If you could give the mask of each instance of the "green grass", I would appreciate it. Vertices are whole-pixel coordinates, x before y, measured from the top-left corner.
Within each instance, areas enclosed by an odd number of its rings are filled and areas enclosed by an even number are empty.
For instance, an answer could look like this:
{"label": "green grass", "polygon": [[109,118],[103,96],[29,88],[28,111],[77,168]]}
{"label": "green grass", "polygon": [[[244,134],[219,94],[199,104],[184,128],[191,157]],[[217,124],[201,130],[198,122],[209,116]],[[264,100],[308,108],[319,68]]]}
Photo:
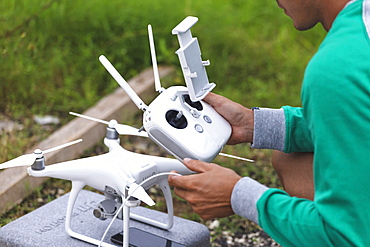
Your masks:
{"label": "green grass", "polygon": [[187,15],[199,16],[199,22],[193,29],[193,35],[199,38],[204,59],[211,59],[211,65],[208,69],[209,78],[217,84],[216,91],[234,99],[255,105],[279,106],[286,103],[300,105],[298,96],[303,69],[322,36],[321,32],[300,33],[293,30],[289,19],[277,9],[274,2],[208,1],[194,3],[190,1],[177,2],[176,6],[170,0],[150,1],[70,1],[64,0],[47,2],[43,1],[21,1],[9,0],[0,3],[4,15],[0,20],[0,46],[1,56],[0,65],[1,93],[0,110],[16,119],[34,114],[48,114],[52,113],[65,116],[70,108],[81,110],[91,105],[104,95],[112,91],[116,84],[101,66],[97,59],[100,54],[106,54],[126,78],[130,78],[144,68],[150,66],[150,60],[146,30],[147,24],[151,23],[154,28],[159,63],[178,65],[177,57],[174,53],[178,46],[176,37],[171,34],[172,28]]}
{"label": "green grass", "polygon": [[[199,21],[192,29],[193,35],[199,39],[203,60],[211,60],[211,66],[207,67],[209,79],[217,84],[214,92],[221,94],[248,107],[256,106],[277,107],[287,105],[300,106],[300,88],[305,66],[318,47],[325,34],[321,28],[315,28],[311,31],[301,32],[294,30],[291,20],[277,7],[275,1],[208,0],[198,1],[142,0],[138,1],[106,0],[51,0],[45,1],[8,0],[0,2],[1,15],[0,22],[0,119],[5,116],[24,125],[24,130],[9,133],[0,133],[0,162],[16,157],[72,118],[67,114],[70,110],[82,112],[118,86],[98,61],[98,55],[105,54],[127,80],[151,64],[147,34],[147,24],[152,24],[154,33],[159,64],[174,65],[177,70],[177,77],[166,83],[167,87],[174,84],[184,85],[177,56],[175,52],[178,48],[177,37],[171,34],[172,28],[188,15],[199,16]],[[250,150],[249,145],[240,145],[225,148],[225,152],[256,159],[256,165],[217,157],[216,162],[232,168],[242,175],[252,177],[265,184],[275,187],[279,185],[274,172],[270,165],[270,151]],[[32,119],[36,115],[55,115],[62,119],[61,125],[46,128],[36,125]],[[197,216],[183,214],[191,219]],[[229,219],[225,219],[223,223],[228,226]]]}

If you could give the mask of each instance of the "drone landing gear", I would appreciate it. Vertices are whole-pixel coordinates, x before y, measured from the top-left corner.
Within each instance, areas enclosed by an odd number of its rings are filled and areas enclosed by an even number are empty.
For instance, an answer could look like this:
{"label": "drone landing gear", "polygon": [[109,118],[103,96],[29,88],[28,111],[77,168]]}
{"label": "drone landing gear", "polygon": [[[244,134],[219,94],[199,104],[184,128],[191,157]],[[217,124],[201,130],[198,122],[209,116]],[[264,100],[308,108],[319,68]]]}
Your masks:
{"label": "drone landing gear", "polygon": [[[130,218],[143,223],[147,224],[166,230],[170,229],[173,225],[173,216],[174,218],[173,205],[171,192],[170,190],[167,179],[162,179],[158,184],[162,191],[166,201],[168,219],[166,223],[161,222],[145,217],[135,214],[129,212],[132,207],[136,207],[140,205],[140,200],[133,197],[131,197],[127,200],[124,203],[122,219],[123,221],[123,232],[122,239],[120,243],[125,247],[135,247],[146,246],[144,245],[130,245],[129,243],[130,235],[135,236],[136,241],[142,241],[144,235],[149,233],[136,229],[134,234],[129,232],[132,232],[129,227]],[[96,245],[106,247],[116,247],[115,245],[109,244],[101,241],[78,233],[72,230],[71,226],[71,222],[73,211],[74,206],[77,198],[80,192],[86,184],[80,181],[72,181],[72,187],[69,198],[67,208],[65,227],[67,234],[74,238]],[[114,239],[120,239],[120,237],[114,237]],[[170,245],[175,247],[176,245]],[[180,247],[183,245],[177,245]],[[113,239],[112,242],[115,243]],[[158,237],[152,234],[151,235]]]}
{"label": "drone landing gear", "polygon": [[[111,241],[116,244],[131,247],[141,247],[152,246],[165,247],[169,246],[174,247],[187,247],[178,243],[177,243],[165,238],[145,231],[137,228],[129,228],[129,221],[125,220],[123,224],[127,224],[123,228],[128,230],[116,234],[111,237]],[[135,214],[130,213],[130,208],[135,207],[140,205],[140,201],[134,198],[129,198],[124,209],[124,214],[123,219],[127,219],[129,217],[138,221],[166,230],[170,229],[173,225],[173,208],[172,199],[167,180],[163,180],[159,185],[166,199],[166,203],[168,214],[168,219],[167,224],[160,222]]]}
{"label": "drone landing gear", "polygon": [[72,181],[72,189],[71,189],[67,207],[67,209],[65,227],[67,234],[74,238],[93,244],[98,246],[100,244],[100,246],[107,247],[116,247],[115,245],[104,243],[100,243],[100,241],[96,239],[77,233],[72,230],[71,225],[72,214],[74,205],[76,201],[78,195],[83,188],[86,184],[80,181]]}
{"label": "drone landing gear", "polygon": [[167,210],[167,223],[164,223],[150,219],[151,218],[144,217],[136,214],[132,214],[131,213],[130,218],[156,227],[167,230],[171,228],[172,228],[173,224],[174,211],[173,210],[173,204],[172,197],[169,185],[167,179],[161,179],[158,184],[165,198]]}

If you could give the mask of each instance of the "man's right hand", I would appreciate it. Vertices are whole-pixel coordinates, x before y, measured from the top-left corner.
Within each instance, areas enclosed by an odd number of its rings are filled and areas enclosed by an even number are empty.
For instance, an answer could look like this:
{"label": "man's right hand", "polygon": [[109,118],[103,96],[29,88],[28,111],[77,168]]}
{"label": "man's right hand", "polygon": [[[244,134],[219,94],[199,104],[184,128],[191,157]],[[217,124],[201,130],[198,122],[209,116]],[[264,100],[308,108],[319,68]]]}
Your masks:
{"label": "man's right hand", "polygon": [[232,128],[232,133],[229,140],[227,144],[232,145],[239,144],[237,143],[251,142],[253,141],[254,119],[253,111],[243,106],[224,97],[210,92],[203,100],[207,103],[211,105],[220,115],[228,121]]}

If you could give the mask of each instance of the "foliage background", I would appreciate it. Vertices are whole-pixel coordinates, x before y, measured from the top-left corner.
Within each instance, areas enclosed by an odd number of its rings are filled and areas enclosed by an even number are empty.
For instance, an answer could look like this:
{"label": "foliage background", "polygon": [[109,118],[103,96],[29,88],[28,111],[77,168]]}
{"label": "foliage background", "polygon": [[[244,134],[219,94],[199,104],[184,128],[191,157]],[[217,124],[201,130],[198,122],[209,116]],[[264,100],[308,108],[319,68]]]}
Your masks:
{"label": "foliage background", "polygon": [[[318,47],[325,34],[321,27],[305,32],[297,32],[292,26],[292,22],[276,5],[276,1],[207,0],[199,1],[143,0],[137,1],[119,0],[50,0],[46,1],[8,0],[0,2],[1,13],[0,18],[0,119],[9,119],[23,125],[23,130],[0,134],[0,162],[13,158],[24,153],[26,149],[45,138],[54,130],[73,118],[67,114],[70,110],[82,112],[118,86],[99,63],[98,58],[99,54],[105,54],[127,80],[151,64],[147,34],[147,24],[152,23],[159,64],[174,65],[177,69],[177,76],[165,86],[184,84],[177,57],[174,53],[178,47],[177,38],[171,34],[171,30],[188,15],[197,16],[200,20],[192,29],[193,36],[199,39],[203,60],[211,59],[211,66],[207,67],[209,79],[217,84],[214,91],[248,107],[257,106],[277,108],[286,105],[300,106],[300,88],[305,66]],[[225,152],[257,159],[257,163],[252,165],[234,161],[220,159],[216,160],[220,164],[231,167],[243,175],[248,175],[270,186],[279,186],[270,164],[270,151],[251,150],[245,144],[226,148]],[[47,128],[36,125],[33,119],[33,115],[53,115],[62,119],[61,124]],[[138,123],[139,119],[128,119],[127,123]]]}

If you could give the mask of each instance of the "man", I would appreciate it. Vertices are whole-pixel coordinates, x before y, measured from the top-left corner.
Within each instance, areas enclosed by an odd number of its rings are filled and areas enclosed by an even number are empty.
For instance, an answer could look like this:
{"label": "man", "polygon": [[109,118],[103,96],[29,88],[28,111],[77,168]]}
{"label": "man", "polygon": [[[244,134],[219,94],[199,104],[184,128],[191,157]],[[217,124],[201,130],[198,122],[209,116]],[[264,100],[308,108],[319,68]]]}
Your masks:
{"label": "man", "polygon": [[271,148],[276,150],[273,156],[273,164],[278,173],[285,190],[269,188],[248,177],[242,178],[230,169],[194,160],[185,159],[184,164],[198,173],[193,175],[179,177],[173,176],[169,178],[170,185],[175,186],[175,193],[188,201],[193,208],[202,218],[207,219],[237,214],[258,223],[270,236],[283,246],[370,246],[370,178],[370,4],[370,0],[278,0],[278,4],[293,21],[294,27],[299,30],[308,30],[320,22],[328,33],[325,39],[305,70],[301,95],[303,108],[284,107],[280,109],[248,109],[221,96],[210,94],[204,99],[210,104],[232,125],[233,132],[228,144],[251,142],[253,148]]}

